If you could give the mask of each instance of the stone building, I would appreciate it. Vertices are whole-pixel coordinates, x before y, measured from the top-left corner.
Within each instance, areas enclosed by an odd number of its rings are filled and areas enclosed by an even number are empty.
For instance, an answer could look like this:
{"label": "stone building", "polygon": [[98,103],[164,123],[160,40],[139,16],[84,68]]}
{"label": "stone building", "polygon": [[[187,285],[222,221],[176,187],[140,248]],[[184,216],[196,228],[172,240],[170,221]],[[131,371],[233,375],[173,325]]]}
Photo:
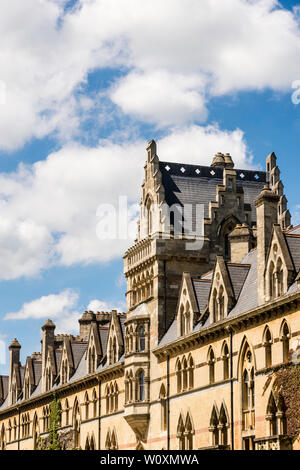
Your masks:
{"label": "stone building", "polygon": [[210,167],[163,162],[157,157],[156,145],[153,140],[148,146],[137,240],[124,256],[124,272],[127,282],[127,312],[85,312],[79,320],[78,336],[55,334],[55,326],[50,319],[42,327],[41,352],[32,353],[23,366],[20,361],[20,344],[15,338],[9,347],[9,376],[0,376],[0,448],[5,449],[36,449],[48,440],[51,402],[57,399],[60,407],[58,436],[61,448],[138,450],[163,449],[299,449],[297,434],[291,435],[289,420],[291,413],[285,401],[284,390],[276,388],[276,374],[281,370],[297,371],[297,351],[300,339],[300,227],[292,227],[275,154],[267,156],[266,172],[235,169],[231,155],[218,153],[214,158]]}

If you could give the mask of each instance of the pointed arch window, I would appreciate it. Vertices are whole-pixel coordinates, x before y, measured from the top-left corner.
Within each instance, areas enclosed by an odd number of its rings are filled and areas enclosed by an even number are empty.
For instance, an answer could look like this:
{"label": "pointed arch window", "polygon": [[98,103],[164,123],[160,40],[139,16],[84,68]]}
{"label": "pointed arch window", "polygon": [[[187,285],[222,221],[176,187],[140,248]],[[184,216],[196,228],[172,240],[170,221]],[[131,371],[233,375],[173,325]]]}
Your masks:
{"label": "pointed arch window", "polygon": [[211,384],[215,383],[215,357],[213,349],[211,348],[208,355],[209,376],[209,383]]}
{"label": "pointed arch window", "polygon": [[137,401],[144,401],[145,399],[145,375],[144,370],[140,370],[137,375],[137,384],[136,393]]}
{"label": "pointed arch window", "polygon": [[87,391],[85,394],[84,404],[85,410],[85,419],[88,420],[89,418],[89,397]]}
{"label": "pointed arch window", "polygon": [[161,430],[164,431],[167,429],[167,407],[166,392],[164,384],[163,383],[160,389],[159,399],[161,406]]}
{"label": "pointed arch window", "polygon": [[97,394],[95,388],[93,391],[93,399],[92,397],[93,405],[93,417],[96,418],[97,416]]}
{"label": "pointed arch window", "polygon": [[227,343],[225,343],[223,347],[223,353],[222,357],[223,363],[223,378],[224,380],[228,380],[229,378],[229,349]]}
{"label": "pointed arch window", "polygon": [[74,445],[76,449],[79,449],[80,447],[81,424],[81,419],[79,405],[77,400],[76,399],[74,410],[73,419],[74,439]]}
{"label": "pointed arch window", "polygon": [[276,401],[273,392],[271,392],[267,408],[266,419],[268,426],[268,432],[269,436],[282,435],[287,434],[287,423],[285,411],[286,411],[286,407],[283,399],[280,394]]}
{"label": "pointed arch window", "polygon": [[219,290],[219,295],[218,299],[219,307],[219,320],[223,320],[225,315],[225,306],[224,289],[222,285]]}
{"label": "pointed arch window", "polygon": [[271,367],[272,363],[272,339],[269,327],[266,327],[264,335],[263,343],[265,350],[265,366],[266,368]]}
{"label": "pointed arch window", "polygon": [[243,420],[243,430],[255,429],[255,376],[254,371],[253,358],[252,353],[249,347],[246,347],[246,351],[244,357],[242,365],[242,398]]}
{"label": "pointed arch window", "polygon": [[138,333],[139,345],[139,351],[143,352],[144,350],[145,352],[146,346],[145,330],[144,326],[141,326],[139,329]]}
{"label": "pointed arch window", "polygon": [[290,333],[289,328],[286,322],[284,322],[281,329],[282,333],[281,335],[282,347],[282,356],[283,362],[288,362],[289,360],[290,339]]}
{"label": "pointed arch window", "polygon": [[184,422],[183,419],[182,414],[180,414],[177,427],[177,436],[178,440],[179,450],[193,450],[193,441],[194,429],[191,417],[189,411]]}
{"label": "pointed arch window", "polygon": [[181,362],[178,358],[176,365],[177,384],[177,393],[180,393],[182,390],[182,373]]}

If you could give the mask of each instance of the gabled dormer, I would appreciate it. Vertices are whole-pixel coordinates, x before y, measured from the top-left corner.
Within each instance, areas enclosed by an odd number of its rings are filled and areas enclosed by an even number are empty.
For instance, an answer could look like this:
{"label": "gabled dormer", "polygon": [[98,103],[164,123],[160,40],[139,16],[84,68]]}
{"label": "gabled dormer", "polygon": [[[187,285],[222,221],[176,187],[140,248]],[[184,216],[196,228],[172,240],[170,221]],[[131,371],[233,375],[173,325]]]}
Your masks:
{"label": "gabled dormer", "polygon": [[284,235],[279,224],[275,224],[273,228],[272,236],[268,252],[265,273],[265,300],[267,301],[280,296],[287,292],[288,288],[293,280],[295,275],[295,270],[288,246]]}
{"label": "gabled dormer", "polygon": [[14,364],[13,369],[11,381],[11,385],[10,396],[11,396],[10,405],[11,405],[15,404],[18,400],[22,391],[21,366],[18,364]]}
{"label": "gabled dormer", "polygon": [[103,356],[102,346],[99,334],[99,330],[96,320],[91,323],[89,336],[86,356],[87,362],[87,373],[89,374],[94,373],[97,367],[98,367]]}
{"label": "gabled dormer", "polygon": [[107,346],[107,358],[109,366],[117,362],[124,352],[124,342],[122,330],[120,322],[120,317],[114,309],[112,313],[110,325],[109,330]]}
{"label": "gabled dormer", "polygon": [[235,298],[233,289],[229,274],[225,263],[223,257],[218,256],[216,262],[215,268],[213,274],[211,289],[210,293],[209,302],[210,322],[213,323],[223,320],[228,314],[234,305],[235,301]]}
{"label": "gabled dormer", "polygon": [[56,378],[58,374],[57,366],[56,362],[55,351],[53,346],[48,346],[46,361],[45,366],[45,370],[44,374],[45,374],[44,380],[45,386],[45,391],[49,391],[53,385],[53,383]]}
{"label": "gabled dormer", "polygon": [[74,372],[74,367],[72,351],[71,346],[71,342],[70,337],[66,336],[64,339],[62,350],[62,354],[60,368],[60,381],[61,385],[65,384],[67,383]]}
{"label": "gabled dormer", "polygon": [[178,336],[183,336],[188,334],[192,332],[195,324],[199,317],[199,310],[192,283],[191,275],[188,273],[183,273],[182,281],[180,290],[178,303],[177,310],[177,318]]}

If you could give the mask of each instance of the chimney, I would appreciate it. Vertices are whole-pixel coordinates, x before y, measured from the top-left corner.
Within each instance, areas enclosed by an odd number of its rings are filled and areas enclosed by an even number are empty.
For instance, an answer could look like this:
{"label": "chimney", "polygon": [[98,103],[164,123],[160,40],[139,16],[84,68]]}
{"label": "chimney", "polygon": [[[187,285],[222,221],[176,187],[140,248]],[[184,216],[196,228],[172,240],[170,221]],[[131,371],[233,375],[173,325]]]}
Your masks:
{"label": "chimney", "polygon": [[236,263],[240,263],[247,253],[251,250],[253,243],[253,238],[252,231],[246,223],[242,225],[238,224],[229,235],[230,246],[231,262]]}
{"label": "chimney", "polygon": [[269,186],[265,185],[263,189],[255,201],[257,220],[257,269],[258,291],[258,302],[261,306],[265,301],[265,279],[264,277],[266,264],[266,260],[271,239],[274,224],[277,224],[278,205],[279,197],[275,192],[270,190]]}
{"label": "chimney", "polygon": [[12,391],[11,389],[13,372],[15,364],[19,365],[20,363],[20,352],[21,346],[17,340],[16,337],[12,342],[9,347],[9,386],[8,390],[9,396],[9,403],[12,404]]}
{"label": "chimney", "polygon": [[96,315],[91,311],[85,311],[80,319],[79,318],[80,331],[79,335],[81,340],[86,340],[89,336],[91,322],[96,320]]}
{"label": "chimney", "polygon": [[49,346],[55,347],[54,346],[54,331],[56,327],[54,323],[50,320],[47,320],[45,324],[42,327],[42,389],[44,392],[46,388],[45,377],[45,373],[47,357],[48,350]]}

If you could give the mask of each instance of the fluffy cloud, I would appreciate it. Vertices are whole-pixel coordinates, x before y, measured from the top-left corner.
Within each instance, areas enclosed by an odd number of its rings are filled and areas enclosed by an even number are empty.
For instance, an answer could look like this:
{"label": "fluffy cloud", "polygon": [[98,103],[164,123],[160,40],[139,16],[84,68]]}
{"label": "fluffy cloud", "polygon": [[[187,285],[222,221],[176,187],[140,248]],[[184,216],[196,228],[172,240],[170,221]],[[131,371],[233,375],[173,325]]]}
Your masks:
{"label": "fluffy cloud", "polygon": [[79,296],[77,292],[71,289],[67,289],[57,294],[52,294],[24,303],[20,310],[16,312],[10,312],[5,315],[4,320],[13,320],[46,319],[50,318],[56,323],[56,333],[78,333],[78,320],[81,316],[79,311],[77,310]]}
{"label": "fluffy cloud", "polygon": [[74,8],[64,11],[68,0],[1,0],[0,31],[1,52],[0,59],[0,82],[6,84],[6,101],[0,108],[0,148],[13,149],[21,146],[29,139],[55,133],[64,141],[69,140],[79,131],[80,125],[95,104],[82,100],[79,95],[87,82],[89,73],[102,68],[119,68],[125,76],[117,80],[107,94],[124,112],[145,121],[161,126],[186,123],[194,119],[201,121],[206,118],[206,107],[210,97],[243,90],[260,90],[267,87],[276,90],[287,90],[300,75],[299,51],[300,45],[299,13],[297,9],[292,12],[282,8],[276,0],[169,0],[148,2],[135,0],[78,0]]}
{"label": "fluffy cloud", "polygon": [[[45,319],[51,318],[56,323],[56,333],[78,333],[78,320],[81,315],[78,306],[79,294],[72,289],[67,289],[57,294],[53,294],[47,295],[23,304],[19,311],[5,314],[4,320],[12,320]],[[122,310],[123,306],[116,307],[111,304],[96,299],[89,302],[88,310],[96,311],[110,311],[113,309]],[[0,337],[0,347],[1,345],[1,335]]]}
{"label": "fluffy cloud", "polygon": [[[16,173],[0,173],[0,253],[1,257],[0,278],[7,280],[25,276],[36,276],[41,270],[56,265],[70,266],[79,263],[85,264],[99,262],[107,262],[122,255],[135,237],[135,232],[116,234],[114,238],[98,239],[97,229],[102,220],[97,214],[98,207],[109,203],[119,217],[119,196],[127,197],[129,207],[135,207],[140,197],[140,187],[143,177],[143,166],[145,159],[145,141],[132,141],[118,144],[103,142],[96,148],[88,148],[76,145],[69,145],[50,155],[47,159],[28,166],[20,165]],[[161,160],[188,163],[210,164],[213,156],[217,151],[230,152],[239,167],[251,167],[251,156],[247,148],[242,131],[238,130],[231,132],[224,131],[215,126],[204,127],[198,126],[190,126],[170,133],[159,141],[158,152]],[[129,217],[130,226],[136,227],[134,210]]]}

